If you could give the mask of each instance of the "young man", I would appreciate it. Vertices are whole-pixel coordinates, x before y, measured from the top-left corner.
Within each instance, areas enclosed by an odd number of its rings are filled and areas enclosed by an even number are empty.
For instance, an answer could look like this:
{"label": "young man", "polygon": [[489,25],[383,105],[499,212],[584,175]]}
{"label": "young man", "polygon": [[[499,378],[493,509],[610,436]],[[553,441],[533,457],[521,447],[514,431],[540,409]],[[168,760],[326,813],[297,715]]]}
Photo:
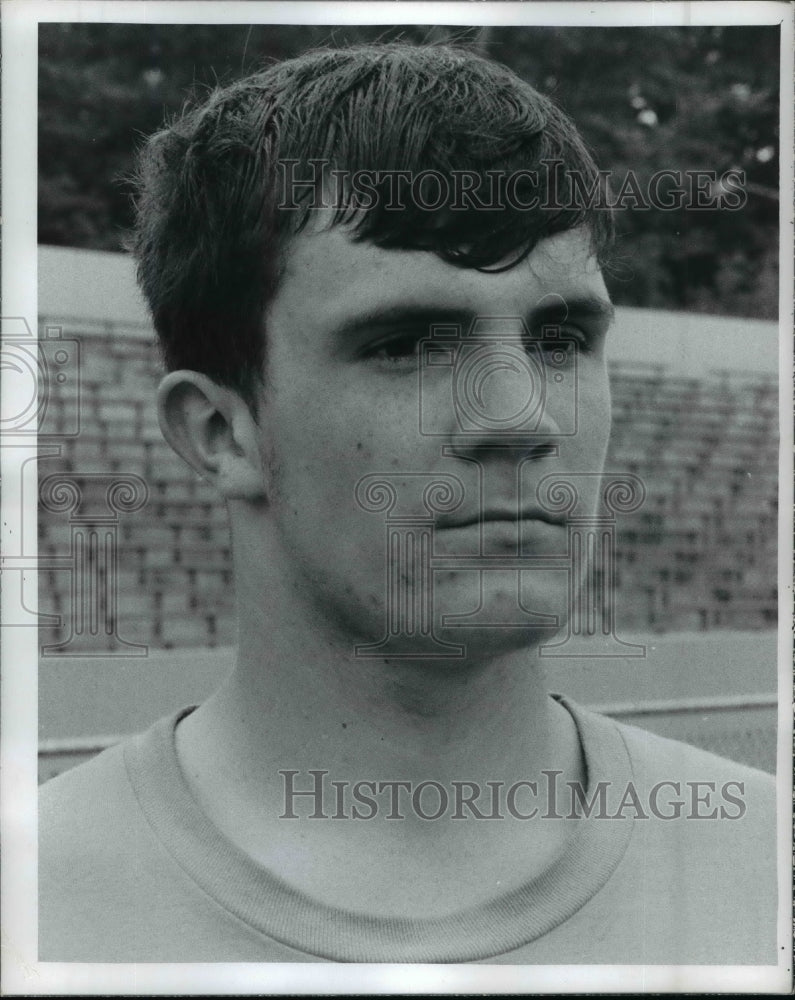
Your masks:
{"label": "young man", "polygon": [[231,86],[151,140],[143,155],[136,250],[140,276],[170,371],[160,389],[161,425],[172,447],[225,498],[231,523],[239,631],[236,668],[213,698],[44,786],[41,810],[41,959],[61,961],[262,961],[743,964],[775,962],[774,789],[758,772],[586,712],[549,692],[536,652],[573,614],[567,518],[594,516],[606,499],[601,479],[610,428],[610,399],[604,348],[612,311],[599,264],[611,237],[608,216],[571,198],[575,174],[589,188],[599,174],[573,125],[550,102],[502,67],[455,49],[391,45],[309,54]]}

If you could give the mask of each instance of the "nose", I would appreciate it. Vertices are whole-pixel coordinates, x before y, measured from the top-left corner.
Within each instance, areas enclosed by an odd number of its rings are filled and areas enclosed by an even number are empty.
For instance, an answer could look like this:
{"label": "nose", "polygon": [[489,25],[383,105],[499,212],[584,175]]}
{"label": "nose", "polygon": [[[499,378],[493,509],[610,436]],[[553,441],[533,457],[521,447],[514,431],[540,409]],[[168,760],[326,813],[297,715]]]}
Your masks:
{"label": "nose", "polygon": [[485,445],[526,447],[545,443],[561,433],[556,418],[556,398],[559,394],[555,373],[549,372],[542,353],[521,338],[461,345],[452,374],[452,411],[449,416],[451,437],[454,445],[466,442],[481,448]]}

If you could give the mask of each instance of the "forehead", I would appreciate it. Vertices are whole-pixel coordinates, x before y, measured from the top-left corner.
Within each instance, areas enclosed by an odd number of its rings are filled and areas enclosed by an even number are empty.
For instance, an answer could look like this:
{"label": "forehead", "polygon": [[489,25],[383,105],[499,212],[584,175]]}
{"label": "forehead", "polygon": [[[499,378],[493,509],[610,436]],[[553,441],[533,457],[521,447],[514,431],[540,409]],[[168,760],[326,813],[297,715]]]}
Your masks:
{"label": "forehead", "polygon": [[454,266],[428,251],[383,249],[365,242],[354,242],[342,227],[320,230],[304,230],[288,244],[280,285],[269,310],[268,328],[285,323],[309,333],[317,328],[329,330],[358,316],[406,306],[453,310],[480,315],[525,316],[545,296],[553,294],[572,300],[585,296],[608,299],[601,271],[591,251],[589,236],[585,229],[558,234],[540,242],[526,260],[503,272],[483,272]]}

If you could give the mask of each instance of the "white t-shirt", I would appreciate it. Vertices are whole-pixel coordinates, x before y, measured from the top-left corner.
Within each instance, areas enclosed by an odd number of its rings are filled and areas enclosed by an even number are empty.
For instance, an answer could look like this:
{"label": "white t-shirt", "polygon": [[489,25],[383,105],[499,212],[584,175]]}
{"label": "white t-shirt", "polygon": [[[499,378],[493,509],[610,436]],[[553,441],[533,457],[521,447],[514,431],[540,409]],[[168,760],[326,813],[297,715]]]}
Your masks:
{"label": "white t-shirt", "polygon": [[[384,918],[327,907],[289,885],[238,850],[210,823],[189,791],[177,761],[174,732],[183,711],[42,786],[40,809],[40,960],[46,961],[117,962],[473,962],[522,964],[776,964],[775,782],[769,775],[594,714],[561,700],[574,718],[582,744],[592,807],[562,855],[539,876],[480,905],[440,918]],[[605,782],[606,808],[600,808],[599,782]]]}

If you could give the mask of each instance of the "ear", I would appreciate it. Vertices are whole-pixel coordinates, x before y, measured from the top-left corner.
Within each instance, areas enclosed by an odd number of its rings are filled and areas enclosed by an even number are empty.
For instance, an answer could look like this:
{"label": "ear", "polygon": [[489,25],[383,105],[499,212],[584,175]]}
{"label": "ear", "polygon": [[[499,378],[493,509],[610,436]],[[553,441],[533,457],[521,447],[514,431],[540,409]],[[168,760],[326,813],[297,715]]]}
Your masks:
{"label": "ear", "polygon": [[247,405],[235,391],[219,385],[203,374],[194,371],[182,370],[169,373],[161,382],[158,392],[158,416],[163,435],[174,450],[203,478],[215,486],[225,499],[242,499],[254,502],[267,499],[267,482],[258,426]]}

